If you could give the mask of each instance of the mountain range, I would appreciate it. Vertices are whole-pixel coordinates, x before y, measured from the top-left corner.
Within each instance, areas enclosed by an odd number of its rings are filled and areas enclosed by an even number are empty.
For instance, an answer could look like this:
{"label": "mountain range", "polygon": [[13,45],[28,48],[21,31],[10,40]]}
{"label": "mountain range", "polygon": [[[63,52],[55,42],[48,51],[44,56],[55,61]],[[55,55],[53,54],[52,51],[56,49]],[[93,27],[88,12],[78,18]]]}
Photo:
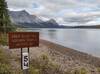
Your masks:
{"label": "mountain range", "polygon": [[9,11],[9,13],[12,23],[16,24],[16,26],[26,28],[100,28],[100,25],[96,25],[84,26],[85,25],[79,26],[69,26],[59,25],[54,19],[50,19],[46,21],[44,21],[44,20],[39,18],[38,16],[29,14],[27,11],[23,10],[21,11]]}
{"label": "mountain range", "polygon": [[66,28],[66,26],[60,25],[53,19],[47,20],[49,21],[44,21],[35,15],[30,15],[27,11],[23,10],[21,11],[9,11],[9,14],[11,18],[11,21],[15,24],[20,27],[31,28]]}

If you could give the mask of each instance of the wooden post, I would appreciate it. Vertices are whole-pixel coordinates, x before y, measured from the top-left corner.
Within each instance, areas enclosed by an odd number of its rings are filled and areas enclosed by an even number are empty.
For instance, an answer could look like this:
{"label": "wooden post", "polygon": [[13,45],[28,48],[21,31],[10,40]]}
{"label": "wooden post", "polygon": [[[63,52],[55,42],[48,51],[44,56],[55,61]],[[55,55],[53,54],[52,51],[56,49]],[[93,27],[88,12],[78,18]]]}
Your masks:
{"label": "wooden post", "polygon": [[29,73],[28,69],[24,69],[26,70],[23,70],[23,74],[29,74]]}
{"label": "wooden post", "polygon": [[21,69],[23,69],[23,68],[22,65],[23,67],[22,62],[22,57],[23,49],[21,47]]}
{"label": "wooden post", "polygon": [[[26,54],[24,53],[23,53],[23,49],[21,47],[21,69],[23,70],[23,74],[29,74],[29,69],[27,67],[26,69],[22,66],[24,65],[23,61],[28,61],[28,67],[29,65],[29,48],[27,49],[28,55],[28,57],[25,56],[25,59],[23,54]],[[23,58],[24,58],[24,59],[23,60]]]}
{"label": "wooden post", "polygon": [[29,69],[30,67],[30,53],[29,48],[28,46],[28,50],[29,62]]}
{"label": "wooden post", "polygon": [[[29,74],[29,69],[25,69],[24,71],[23,69],[23,74]],[[29,48],[28,46],[27,53],[28,51],[28,55],[29,59],[28,57],[29,61],[29,65],[30,63],[30,57],[29,52]]]}

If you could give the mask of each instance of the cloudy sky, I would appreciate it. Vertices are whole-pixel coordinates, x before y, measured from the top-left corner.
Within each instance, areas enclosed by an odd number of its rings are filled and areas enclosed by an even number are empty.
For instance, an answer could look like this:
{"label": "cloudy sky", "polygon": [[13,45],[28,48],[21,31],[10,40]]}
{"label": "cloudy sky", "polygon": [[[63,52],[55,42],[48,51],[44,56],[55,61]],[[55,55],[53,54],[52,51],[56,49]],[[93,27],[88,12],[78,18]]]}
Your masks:
{"label": "cloudy sky", "polygon": [[100,24],[100,0],[6,0],[8,4],[8,8],[11,10],[25,10],[29,12],[31,14],[37,15],[42,17],[43,18],[47,19],[48,18],[54,18],[58,23],[66,25],[96,25]]}

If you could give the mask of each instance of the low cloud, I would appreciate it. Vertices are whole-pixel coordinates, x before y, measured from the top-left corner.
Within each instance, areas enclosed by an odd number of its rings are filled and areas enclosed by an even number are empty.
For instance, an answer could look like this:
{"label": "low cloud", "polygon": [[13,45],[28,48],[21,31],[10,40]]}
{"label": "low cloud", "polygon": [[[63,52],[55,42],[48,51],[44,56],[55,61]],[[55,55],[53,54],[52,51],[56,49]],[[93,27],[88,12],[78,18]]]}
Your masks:
{"label": "low cloud", "polygon": [[72,23],[70,22],[75,23],[73,22],[78,23],[83,23],[83,24],[91,21],[95,20],[95,19],[100,17],[100,12],[89,12],[91,13],[86,13],[74,14],[73,16],[69,17],[64,17],[64,20],[67,22],[69,22]]}

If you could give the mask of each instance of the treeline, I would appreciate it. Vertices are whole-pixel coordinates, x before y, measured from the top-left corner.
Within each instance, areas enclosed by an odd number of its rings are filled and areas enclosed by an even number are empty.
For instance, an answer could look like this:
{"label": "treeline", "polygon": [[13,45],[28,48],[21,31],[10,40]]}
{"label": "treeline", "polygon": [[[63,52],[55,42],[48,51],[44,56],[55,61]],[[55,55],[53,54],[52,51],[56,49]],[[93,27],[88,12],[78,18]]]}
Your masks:
{"label": "treeline", "polygon": [[74,28],[79,29],[77,28],[83,29],[81,28],[86,29],[100,29],[100,25],[94,25],[86,26],[82,25],[84,26],[68,26],[65,28],[74,29],[72,28],[76,29]]}
{"label": "treeline", "polygon": [[16,30],[15,29],[15,28],[10,19],[10,17],[8,13],[8,9],[7,2],[4,0],[0,0],[0,32],[2,33],[6,33],[12,31]]}

